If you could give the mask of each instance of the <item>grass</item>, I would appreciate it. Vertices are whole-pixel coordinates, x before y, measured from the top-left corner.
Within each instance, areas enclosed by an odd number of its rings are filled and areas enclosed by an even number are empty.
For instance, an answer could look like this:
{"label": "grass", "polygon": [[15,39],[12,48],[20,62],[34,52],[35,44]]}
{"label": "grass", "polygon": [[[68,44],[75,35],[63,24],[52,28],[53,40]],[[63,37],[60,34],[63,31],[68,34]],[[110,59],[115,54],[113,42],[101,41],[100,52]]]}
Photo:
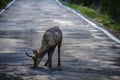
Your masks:
{"label": "grass", "polygon": [[81,12],[82,14],[87,16],[91,18],[91,19],[96,21],[101,24],[104,25],[105,28],[112,32],[116,35],[117,35],[118,38],[120,38],[120,23],[116,23],[115,21],[110,18],[111,17],[106,14],[103,14],[91,8],[85,7],[81,5],[72,4],[64,3],[64,5],[69,6],[69,7]]}
{"label": "grass", "polygon": [[79,11],[84,14],[92,18],[96,18],[97,16],[94,10],[90,9],[86,7],[84,7],[80,5],[79,6],[75,4],[65,4],[68,6],[74,9]]}
{"label": "grass", "polygon": [[11,1],[13,0],[0,0],[0,10],[1,10],[6,7],[7,4]]}

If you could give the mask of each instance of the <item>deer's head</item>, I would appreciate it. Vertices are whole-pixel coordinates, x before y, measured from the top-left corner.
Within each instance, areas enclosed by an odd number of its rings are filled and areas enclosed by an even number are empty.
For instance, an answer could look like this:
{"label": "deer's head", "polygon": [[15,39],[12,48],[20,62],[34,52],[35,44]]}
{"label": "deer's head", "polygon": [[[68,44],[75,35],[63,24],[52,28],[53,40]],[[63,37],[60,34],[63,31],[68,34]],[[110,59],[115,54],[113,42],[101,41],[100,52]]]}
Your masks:
{"label": "deer's head", "polygon": [[32,56],[27,53],[26,54],[27,56],[33,59],[33,65],[34,69],[36,66],[37,68],[42,58],[40,56],[37,50],[32,50],[34,54],[34,56]]}

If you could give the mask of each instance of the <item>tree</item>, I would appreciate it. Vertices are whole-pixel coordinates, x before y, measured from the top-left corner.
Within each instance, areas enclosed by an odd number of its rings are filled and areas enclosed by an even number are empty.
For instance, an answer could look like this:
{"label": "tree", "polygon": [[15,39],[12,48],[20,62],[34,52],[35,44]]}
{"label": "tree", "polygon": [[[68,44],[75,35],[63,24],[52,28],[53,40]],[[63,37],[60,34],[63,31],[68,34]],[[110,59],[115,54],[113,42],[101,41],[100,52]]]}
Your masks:
{"label": "tree", "polygon": [[110,1],[106,0],[101,0],[102,4],[101,5],[101,12],[106,13],[111,16],[111,18],[118,22],[120,22],[120,0],[108,0]]}

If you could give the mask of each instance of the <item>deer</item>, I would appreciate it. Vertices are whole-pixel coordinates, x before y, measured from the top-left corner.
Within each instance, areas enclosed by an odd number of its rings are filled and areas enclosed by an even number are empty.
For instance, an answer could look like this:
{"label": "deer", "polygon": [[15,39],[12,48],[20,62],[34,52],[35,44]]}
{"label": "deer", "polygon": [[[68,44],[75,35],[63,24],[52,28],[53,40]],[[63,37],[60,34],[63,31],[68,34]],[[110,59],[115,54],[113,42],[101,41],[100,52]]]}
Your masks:
{"label": "deer", "polygon": [[49,66],[47,67],[52,68],[52,57],[56,47],[58,47],[58,67],[62,66],[61,65],[60,54],[61,45],[62,43],[62,39],[63,35],[62,37],[62,32],[60,28],[58,27],[60,26],[55,26],[47,30],[46,31],[43,36],[42,39],[41,46],[38,51],[36,50],[32,50],[32,51],[34,55],[35,56],[31,55],[27,54],[29,53],[25,53],[28,57],[32,58],[33,62],[33,66],[34,68],[38,67],[38,66],[43,58],[44,56],[44,55],[48,54],[48,58],[44,66]]}

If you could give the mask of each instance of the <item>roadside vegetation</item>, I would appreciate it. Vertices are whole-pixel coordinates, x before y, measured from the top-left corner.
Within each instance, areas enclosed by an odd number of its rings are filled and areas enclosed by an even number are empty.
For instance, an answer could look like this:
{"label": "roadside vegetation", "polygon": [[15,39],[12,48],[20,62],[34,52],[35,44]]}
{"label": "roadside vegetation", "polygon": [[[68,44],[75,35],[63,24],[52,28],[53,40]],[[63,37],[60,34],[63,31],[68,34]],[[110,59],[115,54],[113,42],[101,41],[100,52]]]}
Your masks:
{"label": "roadside vegetation", "polygon": [[0,11],[7,6],[7,4],[12,0],[0,0]]}
{"label": "roadside vegetation", "polygon": [[[120,1],[118,0],[114,0],[114,1],[117,1],[113,3],[116,3],[116,5],[109,2],[109,4],[107,4],[107,2],[100,0],[91,0],[94,1],[100,1],[98,2],[87,2],[87,3],[84,1],[91,1],[89,0],[61,0],[63,4],[72,8],[80,12],[84,15],[86,15],[86,16],[91,18],[93,20],[99,23],[105,27],[105,28],[111,32],[120,39],[120,16],[119,11],[120,13]],[[111,4],[111,6],[107,6],[109,5]],[[113,0],[110,0],[112,1],[113,1]],[[82,2],[83,1],[85,2]],[[116,6],[117,5],[117,8]]]}

